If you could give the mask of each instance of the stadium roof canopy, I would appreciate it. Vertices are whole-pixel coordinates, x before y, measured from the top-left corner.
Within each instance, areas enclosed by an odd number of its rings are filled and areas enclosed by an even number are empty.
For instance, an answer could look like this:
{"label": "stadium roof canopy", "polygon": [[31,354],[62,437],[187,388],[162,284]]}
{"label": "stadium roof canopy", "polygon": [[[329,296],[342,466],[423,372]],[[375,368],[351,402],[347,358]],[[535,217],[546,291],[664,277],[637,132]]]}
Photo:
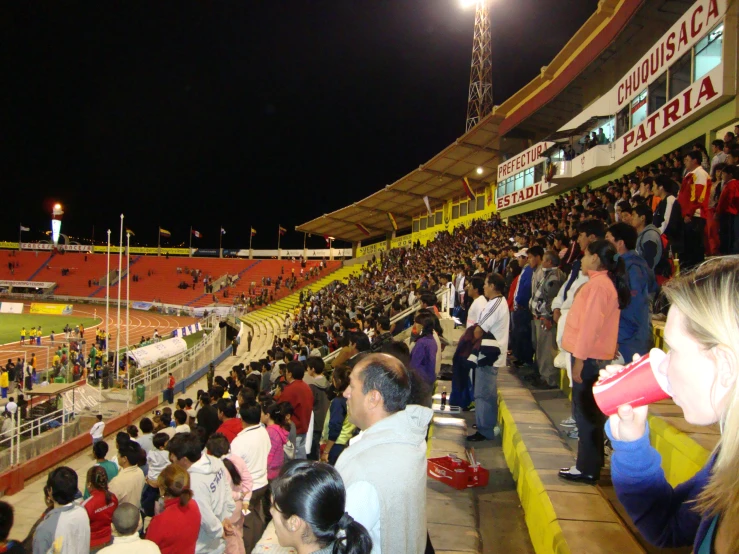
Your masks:
{"label": "stadium roof canopy", "polygon": [[[424,212],[423,196],[428,195],[432,211],[446,201],[463,195],[462,178],[467,177],[473,190],[479,193],[484,186],[495,181],[498,162],[522,150],[522,140],[532,144],[561,129],[566,137],[582,130],[561,128],[584,110],[585,88],[593,92],[593,85],[606,86],[603,69],[604,65],[630,67],[652,43],[639,44],[643,39],[661,36],[696,0],[601,0],[597,9],[547,66],[542,68],[540,74],[482,119],[479,124],[427,162],[394,183],[364,199],[296,227],[298,231],[332,236],[347,241],[354,241],[378,238],[393,230],[386,212],[394,214],[399,229],[410,227],[413,216]],[[363,233],[356,224],[362,224],[370,234]],[[482,176],[475,173],[478,166],[483,168]]]}
{"label": "stadium roof canopy", "polygon": [[[399,229],[410,227],[413,216],[425,210],[423,197],[428,196],[432,211],[446,201],[464,194],[462,179],[467,176],[471,188],[479,194],[489,182],[495,181],[494,175],[497,170],[499,151],[487,145],[497,140],[500,119],[490,116],[427,162],[392,184],[364,199],[296,227],[297,231],[331,236],[345,241],[356,241],[383,236],[394,230],[387,214],[392,213],[396,220]],[[364,226],[370,235],[364,233],[356,224]],[[478,168],[484,169],[481,174],[476,173]]]}

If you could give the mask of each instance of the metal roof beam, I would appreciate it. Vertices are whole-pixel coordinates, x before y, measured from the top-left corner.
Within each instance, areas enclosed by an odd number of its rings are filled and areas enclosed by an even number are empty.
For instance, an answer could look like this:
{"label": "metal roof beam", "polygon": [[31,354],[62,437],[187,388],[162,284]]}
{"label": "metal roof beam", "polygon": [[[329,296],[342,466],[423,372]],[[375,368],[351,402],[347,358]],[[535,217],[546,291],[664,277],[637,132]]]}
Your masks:
{"label": "metal roof beam", "polygon": [[[462,180],[466,176],[459,176],[445,173],[434,170],[420,166],[418,171],[429,173],[436,176],[447,178],[454,180]],[[472,184],[483,185],[485,187],[486,183],[475,178],[467,177],[468,181]]]}
{"label": "metal roof beam", "polygon": [[501,151],[499,150],[484,146],[474,144],[458,140],[454,142],[456,145],[461,146],[472,149],[478,151],[494,154],[501,154]]}
{"label": "metal roof beam", "polygon": [[430,200],[441,201],[445,201],[441,198],[429,195],[422,195],[415,193],[394,189],[390,189],[391,185],[387,185],[385,189],[394,193],[401,194],[416,198],[423,200],[425,196]]}

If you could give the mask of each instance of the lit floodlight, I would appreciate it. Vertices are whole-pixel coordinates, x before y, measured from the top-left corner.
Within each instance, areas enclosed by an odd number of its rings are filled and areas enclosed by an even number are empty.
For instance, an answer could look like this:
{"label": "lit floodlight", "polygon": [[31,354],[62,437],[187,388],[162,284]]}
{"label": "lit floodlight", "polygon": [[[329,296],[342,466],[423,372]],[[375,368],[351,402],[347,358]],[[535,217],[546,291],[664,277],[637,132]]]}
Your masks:
{"label": "lit floodlight", "polygon": [[472,6],[475,6],[484,0],[460,0],[461,8],[466,9]]}
{"label": "lit floodlight", "polygon": [[58,246],[58,243],[61,232],[62,219],[63,211],[60,202],[53,205],[51,225],[52,231],[52,241],[55,247]]}
{"label": "lit floodlight", "polygon": [[478,175],[481,175],[483,172],[484,171],[482,167],[478,167],[476,171]]}

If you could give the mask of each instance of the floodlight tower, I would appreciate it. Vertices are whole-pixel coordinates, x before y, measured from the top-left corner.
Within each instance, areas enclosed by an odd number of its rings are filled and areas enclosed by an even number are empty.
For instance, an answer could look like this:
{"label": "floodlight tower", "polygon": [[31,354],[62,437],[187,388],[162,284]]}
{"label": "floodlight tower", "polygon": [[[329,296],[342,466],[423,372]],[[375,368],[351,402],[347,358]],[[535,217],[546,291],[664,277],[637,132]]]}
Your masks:
{"label": "floodlight tower", "polygon": [[51,231],[52,229],[52,239],[55,249],[58,245],[58,243],[61,232],[62,218],[63,212],[61,204],[55,203],[52,210]]}
{"label": "floodlight tower", "polygon": [[475,18],[472,55],[466,125],[466,131],[468,131],[480,122],[482,118],[489,114],[493,107],[492,74],[491,43],[491,31],[489,5],[489,0],[461,0],[464,8],[475,6]]}

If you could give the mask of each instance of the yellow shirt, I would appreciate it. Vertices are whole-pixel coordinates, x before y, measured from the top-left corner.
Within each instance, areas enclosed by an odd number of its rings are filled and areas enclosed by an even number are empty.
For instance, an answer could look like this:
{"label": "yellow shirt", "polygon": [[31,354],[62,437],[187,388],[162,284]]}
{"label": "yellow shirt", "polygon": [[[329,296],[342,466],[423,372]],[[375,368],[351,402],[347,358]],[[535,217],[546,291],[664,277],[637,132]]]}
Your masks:
{"label": "yellow shirt", "polygon": [[9,375],[7,371],[3,371],[0,375],[0,388],[8,388],[9,386]]}
{"label": "yellow shirt", "polygon": [[24,329],[22,329],[20,333],[21,338],[26,336],[26,330]]}

